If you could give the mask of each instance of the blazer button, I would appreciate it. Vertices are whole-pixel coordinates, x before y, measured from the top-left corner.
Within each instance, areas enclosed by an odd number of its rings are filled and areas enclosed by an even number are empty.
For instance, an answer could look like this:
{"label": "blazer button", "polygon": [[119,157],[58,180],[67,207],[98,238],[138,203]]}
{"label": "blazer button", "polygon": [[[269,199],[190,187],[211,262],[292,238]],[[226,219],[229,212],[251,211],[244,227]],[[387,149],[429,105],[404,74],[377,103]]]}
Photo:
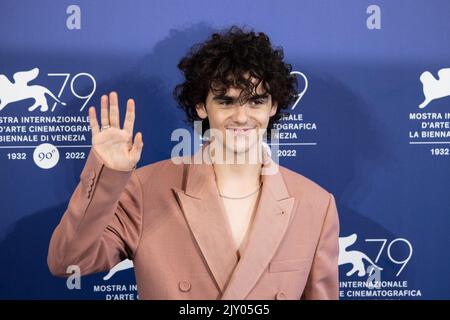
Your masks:
{"label": "blazer button", "polygon": [[179,282],[179,289],[183,292],[185,292],[190,291],[191,287],[191,285],[189,281],[185,280]]}
{"label": "blazer button", "polygon": [[286,300],[287,298],[286,294],[282,291],[281,291],[277,293],[276,296],[276,300]]}

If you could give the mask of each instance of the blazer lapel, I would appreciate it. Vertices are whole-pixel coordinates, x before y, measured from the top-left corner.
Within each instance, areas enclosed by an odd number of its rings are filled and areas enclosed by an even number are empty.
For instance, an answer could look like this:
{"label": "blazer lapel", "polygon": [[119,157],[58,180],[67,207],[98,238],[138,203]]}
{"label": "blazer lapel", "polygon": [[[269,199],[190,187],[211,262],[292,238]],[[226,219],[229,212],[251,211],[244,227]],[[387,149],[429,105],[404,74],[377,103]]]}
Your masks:
{"label": "blazer lapel", "polygon": [[[250,233],[247,245],[236,267],[222,296],[222,300],[240,300],[244,299],[255,285],[274,255],[288,227],[294,205],[295,199],[289,195],[281,173],[276,169],[276,173],[262,176],[263,184],[259,204],[255,216],[253,224],[249,231]],[[268,166],[278,166],[271,159]]]}
{"label": "blazer lapel", "polygon": [[[218,193],[213,166],[203,161],[200,163],[187,165],[187,174],[184,189],[172,188],[183,212],[189,227],[214,278],[220,291],[222,293],[237,263],[237,254],[228,221],[225,215],[224,208]],[[198,161],[198,157],[202,156],[202,148],[194,157],[194,161]]]}

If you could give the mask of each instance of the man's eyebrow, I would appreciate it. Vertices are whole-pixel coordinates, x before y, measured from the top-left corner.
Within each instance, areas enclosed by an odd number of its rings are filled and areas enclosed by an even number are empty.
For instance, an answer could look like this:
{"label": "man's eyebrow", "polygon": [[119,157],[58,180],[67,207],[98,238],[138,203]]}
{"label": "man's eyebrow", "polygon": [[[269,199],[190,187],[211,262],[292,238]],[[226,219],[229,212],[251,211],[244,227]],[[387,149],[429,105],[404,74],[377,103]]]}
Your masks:
{"label": "man's eyebrow", "polygon": [[[236,97],[229,96],[225,94],[220,94],[222,95],[217,95],[213,97],[213,100],[221,100],[234,101],[238,98]],[[264,94],[260,94],[252,95],[249,99],[249,100],[253,100],[264,99],[268,97],[268,93],[262,93]]]}
{"label": "man's eyebrow", "polygon": [[250,100],[254,100],[263,99],[267,98],[269,96],[268,93],[262,93],[264,94],[260,94],[252,95],[250,98]]}
{"label": "man's eyebrow", "polygon": [[226,96],[228,95],[222,94],[221,95],[217,95],[213,97],[213,100],[232,100],[232,101],[236,99],[236,97]]}

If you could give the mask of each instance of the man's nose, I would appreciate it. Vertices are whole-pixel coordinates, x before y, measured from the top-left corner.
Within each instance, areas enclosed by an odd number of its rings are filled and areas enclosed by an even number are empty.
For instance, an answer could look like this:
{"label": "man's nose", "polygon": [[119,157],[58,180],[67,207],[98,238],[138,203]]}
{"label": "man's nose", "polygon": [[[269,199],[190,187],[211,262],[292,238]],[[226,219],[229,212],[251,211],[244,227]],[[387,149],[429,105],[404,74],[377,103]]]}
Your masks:
{"label": "man's nose", "polygon": [[248,109],[246,106],[246,104],[242,105],[238,104],[234,109],[233,118],[234,121],[238,123],[246,123],[248,119],[248,113],[247,115]]}

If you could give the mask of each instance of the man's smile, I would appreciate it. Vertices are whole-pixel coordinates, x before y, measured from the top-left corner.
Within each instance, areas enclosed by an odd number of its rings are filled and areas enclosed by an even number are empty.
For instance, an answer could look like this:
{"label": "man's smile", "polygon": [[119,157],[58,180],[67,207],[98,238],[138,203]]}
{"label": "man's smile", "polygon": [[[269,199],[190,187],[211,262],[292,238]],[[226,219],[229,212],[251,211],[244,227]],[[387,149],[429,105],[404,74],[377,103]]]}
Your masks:
{"label": "man's smile", "polygon": [[252,131],[256,129],[256,127],[227,127],[226,130],[236,136],[248,136]]}

